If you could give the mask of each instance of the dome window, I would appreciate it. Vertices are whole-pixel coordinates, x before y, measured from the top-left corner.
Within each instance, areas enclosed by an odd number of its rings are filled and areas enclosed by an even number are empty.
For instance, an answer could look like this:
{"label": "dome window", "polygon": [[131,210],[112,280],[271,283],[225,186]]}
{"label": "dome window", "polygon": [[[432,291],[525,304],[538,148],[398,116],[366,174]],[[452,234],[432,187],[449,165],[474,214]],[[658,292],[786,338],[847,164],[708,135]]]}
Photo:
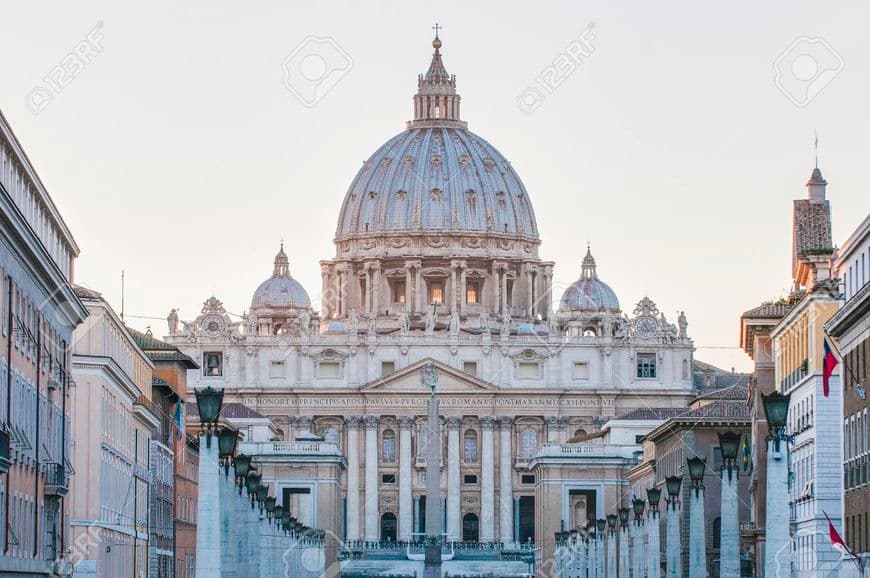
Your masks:
{"label": "dome window", "polygon": [[406,282],[404,278],[390,279],[391,296],[393,304],[399,304],[401,305],[406,303]]}
{"label": "dome window", "polygon": [[466,282],[466,304],[473,305],[479,305],[480,303],[482,281],[479,279],[468,279]]}
{"label": "dome window", "polygon": [[429,304],[440,305],[443,303],[444,293],[444,281],[439,279],[427,280],[428,292],[428,300]]}

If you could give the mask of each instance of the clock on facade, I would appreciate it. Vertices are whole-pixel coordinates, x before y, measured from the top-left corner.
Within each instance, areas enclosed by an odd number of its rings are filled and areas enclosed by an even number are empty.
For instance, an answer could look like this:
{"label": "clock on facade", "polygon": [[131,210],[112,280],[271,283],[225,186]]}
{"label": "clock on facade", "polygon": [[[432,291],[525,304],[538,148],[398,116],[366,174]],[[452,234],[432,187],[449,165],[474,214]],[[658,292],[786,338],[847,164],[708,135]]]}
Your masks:
{"label": "clock on facade", "polygon": [[202,326],[206,333],[210,335],[218,335],[222,333],[224,329],[224,322],[222,318],[218,316],[210,316],[205,318],[202,322]]}
{"label": "clock on facade", "polygon": [[652,337],[657,333],[658,327],[656,320],[650,317],[640,317],[635,323],[635,331],[638,336],[645,339]]}

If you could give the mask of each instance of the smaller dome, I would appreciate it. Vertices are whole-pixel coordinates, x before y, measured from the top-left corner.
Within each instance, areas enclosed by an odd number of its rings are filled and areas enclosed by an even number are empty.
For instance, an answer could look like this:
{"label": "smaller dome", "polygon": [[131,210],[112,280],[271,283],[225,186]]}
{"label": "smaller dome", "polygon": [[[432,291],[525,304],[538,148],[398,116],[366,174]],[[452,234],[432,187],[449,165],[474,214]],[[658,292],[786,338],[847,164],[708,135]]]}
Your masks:
{"label": "smaller dome", "polygon": [[605,283],[598,278],[595,261],[588,247],[587,253],[582,262],[581,278],[574,282],[564,293],[561,300],[561,309],[571,311],[586,311],[619,310],[619,303],[615,292]]}
{"label": "smaller dome", "polygon": [[310,299],[308,294],[301,284],[290,276],[289,269],[289,261],[284,251],[282,242],[279,253],[275,256],[273,275],[259,286],[255,292],[251,304],[251,308],[288,309],[286,308],[301,309],[310,308]]}
{"label": "smaller dome", "polygon": [[345,334],[349,331],[346,325],[340,321],[335,320],[330,322],[327,326],[326,332],[330,334]]}

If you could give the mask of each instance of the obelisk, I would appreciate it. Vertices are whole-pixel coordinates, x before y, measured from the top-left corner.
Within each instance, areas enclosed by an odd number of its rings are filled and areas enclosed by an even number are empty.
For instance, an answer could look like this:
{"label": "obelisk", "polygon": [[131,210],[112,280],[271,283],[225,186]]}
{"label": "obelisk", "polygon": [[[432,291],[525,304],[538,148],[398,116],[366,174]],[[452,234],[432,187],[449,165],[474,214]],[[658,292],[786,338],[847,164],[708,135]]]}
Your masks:
{"label": "obelisk", "polygon": [[440,509],[440,471],[441,441],[438,400],[435,393],[438,384],[437,371],[434,363],[429,363],[423,366],[422,375],[423,384],[431,389],[431,394],[427,403],[428,412],[427,427],[426,499],[425,556],[423,578],[441,578],[441,537],[442,533]]}

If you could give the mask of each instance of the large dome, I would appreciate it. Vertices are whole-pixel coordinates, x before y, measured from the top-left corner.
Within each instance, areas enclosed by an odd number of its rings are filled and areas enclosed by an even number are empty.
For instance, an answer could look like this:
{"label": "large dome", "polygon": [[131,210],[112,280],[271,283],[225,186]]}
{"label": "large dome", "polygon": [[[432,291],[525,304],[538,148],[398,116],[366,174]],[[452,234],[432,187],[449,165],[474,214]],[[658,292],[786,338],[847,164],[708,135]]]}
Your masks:
{"label": "large dome", "polygon": [[283,244],[275,259],[273,275],[260,284],[254,294],[251,304],[251,309],[305,309],[310,308],[310,298],[304,287],[289,274],[289,261],[283,249]]}
{"label": "large dome", "polygon": [[564,311],[599,311],[606,310],[619,311],[619,305],[618,299],[612,288],[598,278],[595,260],[591,254],[591,250],[587,248],[587,253],[583,260],[581,278],[568,287],[562,296],[560,309]]}
{"label": "large dome", "polygon": [[382,235],[407,237],[416,234],[469,234],[501,238],[509,237],[538,245],[538,232],[533,210],[524,186],[506,158],[484,139],[467,130],[467,124],[460,119],[460,96],[456,91],[456,77],[447,73],[440,54],[441,42],[437,35],[433,43],[434,52],[428,71],[418,77],[418,89],[414,99],[414,119],[408,123],[407,130],[393,137],[378,149],[363,165],[346,194],[337,224],[336,241]]}
{"label": "large dome", "polygon": [[537,238],[538,232],[533,209],[522,182],[507,160],[488,142],[466,129],[448,126],[431,126],[409,129],[395,136],[377,150],[364,164],[348,190],[339,217],[336,235],[338,239],[370,233],[453,231],[504,234],[524,237]]}

